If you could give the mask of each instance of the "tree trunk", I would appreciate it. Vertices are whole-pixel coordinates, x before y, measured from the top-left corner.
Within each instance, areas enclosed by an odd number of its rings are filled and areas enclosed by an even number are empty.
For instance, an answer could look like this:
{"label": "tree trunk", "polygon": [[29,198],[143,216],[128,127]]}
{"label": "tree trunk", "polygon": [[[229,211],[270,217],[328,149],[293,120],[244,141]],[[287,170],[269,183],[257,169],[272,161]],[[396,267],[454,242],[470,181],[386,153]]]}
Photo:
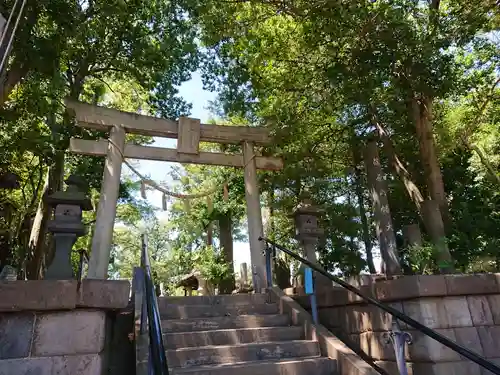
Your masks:
{"label": "tree trunk", "polygon": [[366,261],[371,274],[376,274],[376,269],[373,260],[373,256],[372,249],[373,249],[367,215],[366,215],[364,191],[363,190],[363,178],[360,166],[362,159],[358,145],[354,145],[352,149],[354,165],[355,189],[356,195],[358,202],[360,219],[361,219],[364,247],[365,245]]}
{"label": "tree trunk", "polygon": [[269,232],[274,234],[275,229],[274,216],[275,193],[275,187],[274,183],[273,183],[269,192],[268,199],[269,219],[269,224],[268,228]]}
{"label": "tree trunk", "polygon": [[396,154],[393,144],[388,134],[379,122],[375,120],[374,122],[378,132],[378,134],[383,144],[384,151],[390,162],[390,164],[395,174],[398,175],[403,183],[410,198],[414,203],[420,215],[421,205],[424,199],[422,194],[417,186],[413,181],[410,174]]}
{"label": "tree trunk", "polygon": [[430,197],[437,203],[441,214],[445,229],[449,228],[450,222],[446,197],[442,175],[437,154],[435,142],[432,129],[432,100],[424,96],[422,99],[412,98],[412,115],[416,128],[416,132],[419,144],[420,157]]}
{"label": "tree trunk", "polygon": [[398,255],[394,230],[392,224],[392,220],[387,197],[388,190],[381,166],[376,142],[372,141],[367,144],[365,155],[365,162],[367,173],[367,177],[371,195],[376,226],[382,260],[381,267],[383,272],[389,276],[401,274],[401,268]]}
{"label": "tree trunk", "polygon": [[207,246],[212,246],[213,244],[213,222],[210,222],[208,225],[206,230],[207,234]]}
{"label": "tree trunk", "polygon": [[409,247],[421,247],[423,243],[420,228],[418,224],[408,224],[410,225],[405,225],[403,228],[403,234],[405,242],[405,245]]}
{"label": "tree trunk", "polygon": [[441,273],[454,273],[454,263],[446,241],[445,232],[439,209],[437,202],[430,200],[425,200],[422,205],[422,209],[424,220],[423,220],[427,231],[437,251],[436,257],[437,263]]}
{"label": "tree trunk", "polygon": [[[267,203],[268,217],[264,231],[267,236],[272,239],[276,236],[275,232],[274,213],[274,203],[275,199],[274,188],[275,188],[273,183],[269,192],[267,195]],[[273,279],[273,282],[277,282],[278,277],[286,278],[286,273],[288,272],[288,277],[290,280],[290,268],[285,258],[281,258],[281,261],[278,260],[276,252],[273,252],[271,259],[271,271]],[[281,285],[283,285],[286,283],[280,281]],[[288,271],[285,270],[288,268]]]}
{"label": "tree trunk", "polygon": [[[213,246],[213,221],[210,221],[210,222],[207,226],[206,230],[207,240],[207,246]],[[208,197],[207,203],[209,214],[212,214],[213,210],[213,202],[211,197]]]}
{"label": "tree trunk", "polygon": [[356,194],[358,202],[359,208],[359,213],[362,225],[363,238],[364,246],[365,246],[366,260],[369,270],[372,275],[377,273],[374,263],[373,258],[373,254],[372,249],[373,249],[367,215],[366,216],[365,202],[362,184],[362,179],[361,172],[359,167],[355,167],[356,182],[355,183]]}
{"label": "tree trunk", "polygon": [[232,219],[231,214],[232,213],[228,212],[219,216],[218,220],[219,224],[220,236],[219,236],[221,248],[223,252],[224,260],[230,268],[231,274],[228,278],[222,281],[219,288],[219,294],[231,294],[235,287],[235,282],[233,268],[233,248],[232,225]]}
{"label": "tree trunk", "polygon": [[44,239],[42,235],[45,231],[44,227],[47,221],[49,213],[48,206],[46,202],[46,198],[49,193],[50,168],[49,167],[46,177],[41,196],[31,230],[29,244],[29,258],[27,266],[26,265],[27,278],[34,280],[39,279],[39,269],[41,262],[41,258],[43,253]]}
{"label": "tree trunk", "polygon": [[50,217],[51,212],[46,200],[47,196],[61,189],[62,185],[62,179],[64,171],[64,152],[59,151],[55,157],[54,164],[49,168],[42,194],[30,234],[30,248],[31,258],[27,266],[27,277],[30,279],[39,279],[42,275],[42,265],[46,252],[46,243],[47,223]]}

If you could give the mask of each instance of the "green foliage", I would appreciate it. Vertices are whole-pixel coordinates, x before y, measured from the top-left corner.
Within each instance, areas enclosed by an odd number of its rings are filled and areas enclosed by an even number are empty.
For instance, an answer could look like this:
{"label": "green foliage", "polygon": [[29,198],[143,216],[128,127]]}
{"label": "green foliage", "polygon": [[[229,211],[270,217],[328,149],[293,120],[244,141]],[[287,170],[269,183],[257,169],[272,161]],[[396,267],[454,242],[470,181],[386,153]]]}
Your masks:
{"label": "green foliage", "polygon": [[225,262],[221,253],[216,251],[215,249],[209,246],[205,246],[193,252],[191,256],[192,258],[194,269],[200,272],[203,278],[214,285],[218,285],[233,274],[233,267]]}
{"label": "green foliage", "polygon": [[115,229],[113,241],[114,246],[112,250],[112,260],[109,270],[109,274],[116,278],[124,278],[131,279],[133,274],[133,267],[140,266],[141,248],[142,250],[141,234],[146,236],[152,271],[156,282],[167,281],[172,275],[171,255],[171,250],[169,246],[169,238],[167,230],[168,224],[159,221],[154,215],[150,217],[137,217],[134,215],[131,217],[126,217]]}
{"label": "green foliage", "polygon": [[[363,227],[360,216],[371,210],[363,173],[360,180],[352,171],[363,167],[360,152],[366,139],[374,135],[373,116],[381,122],[390,135],[395,151],[424,195],[428,196],[430,189],[420,162],[425,155],[417,143],[410,98],[427,97],[434,101],[434,116],[432,120],[450,208],[451,225],[448,229],[449,243],[457,265],[463,270],[479,254],[496,256],[497,234],[490,229],[496,226],[498,186],[492,185],[483,162],[473,153],[463,157],[461,136],[467,129],[469,140],[483,149],[494,168],[498,167],[497,127],[498,59],[498,11],[494,1],[422,2],[404,0],[367,2],[290,1],[285,3],[262,1],[216,2],[186,0],[186,6],[200,26],[202,42],[207,51],[203,66],[207,88],[217,91],[220,115],[226,118],[243,117],[250,125],[268,125],[275,135],[275,144],[261,152],[283,156],[286,168],[280,173],[261,173],[262,190],[271,194],[273,224],[267,234],[286,246],[297,249],[297,245],[292,239],[294,232],[288,216],[298,202],[303,191],[307,189],[315,202],[325,210],[322,222],[325,234],[320,250],[320,259],[328,269],[354,275],[365,269],[365,242],[374,242],[373,218],[368,214],[369,229]],[[389,196],[395,232],[400,234],[404,225],[419,222],[419,217],[399,178],[390,172],[388,156],[381,151],[382,161],[389,187]],[[422,264],[423,253],[415,250],[415,256],[407,259]],[[483,212],[482,220],[469,220],[467,214]],[[425,272],[437,270],[430,260]],[[465,223],[475,228],[466,230]]]}
{"label": "green foliage", "polygon": [[473,169],[471,161],[472,151],[462,148],[457,148],[454,153],[445,160],[444,169],[445,184],[450,198],[450,211],[454,218],[452,230],[448,239],[450,246],[454,251],[454,257],[461,269],[466,271],[469,263],[480,257],[497,257],[499,253],[500,238],[497,229],[500,224],[499,208],[500,202],[500,186],[488,179],[479,179],[479,174]]}
{"label": "green foliage", "polygon": [[[7,225],[11,228],[8,240],[10,249],[16,242],[19,253],[14,255],[20,259],[26,256],[28,262],[34,255],[28,253],[29,224],[26,233],[19,234],[20,225],[31,218],[37,208],[47,169],[65,175],[75,173],[86,179],[94,202],[98,201],[103,169],[103,158],[68,155],[62,157],[71,136],[96,139],[107,135],[100,132],[78,128],[64,108],[63,101],[65,97],[124,110],[174,118],[188,113],[189,105],[177,95],[177,86],[188,78],[197,65],[197,52],[194,40],[195,30],[177,3],[152,0],[144,1],[58,1],[27,1],[23,19],[15,36],[10,60],[1,75],[0,100],[0,145],[4,151],[0,160],[0,172],[13,171],[20,172],[23,198],[22,208],[16,191],[5,193],[9,201],[15,201],[18,209]],[[136,187],[125,181],[120,188],[120,206],[119,215],[138,217],[145,208],[131,197],[131,193]],[[146,144],[152,141],[151,137],[129,136],[129,141],[138,144]],[[2,14],[8,14],[14,3],[10,1],[1,5]],[[78,246],[88,248],[91,239],[87,236],[78,240]],[[62,187],[52,179],[48,187],[49,193]],[[96,216],[92,212],[85,217],[91,224]],[[0,254],[0,268],[6,257]]]}
{"label": "green foliage", "polygon": [[[458,270],[490,269],[498,263],[500,212],[500,145],[499,12],[496,0],[422,1],[411,0],[326,2],[322,1],[218,1],[212,0],[80,2],[75,1],[28,1],[24,20],[16,36],[10,61],[1,78],[0,105],[0,147],[0,172],[13,171],[20,177],[21,190],[0,192],[1,203],[13,213],[1,225],[10,247],[19,249],[13,258],[21,263],[26,251],[28,230],[24,224],[36,211],[48,170],[62,165],[61,153],[72,136],[95,139],[106,134],[75,127],[62,102],[65,96],[91,103],[174,119],[189,112],[190,106],[177,96],[177,88],[199,64],[206,88],[217,92],[216,113],[228,124],[266,125],[275,137],[272,146],[257,148],[258,153],[283,157],[286,168],[278,173],[259,172],[261,192],[270,211],[265,235],[288,247],[300,252],[289,216],[307,191],[324,212],[320,222],[325,231],[319,247],[320,262],[331,271],[348,275],[366,271],[371,246],[377,247],[362,157],[363,144],[376,135],[375,122],[381,124],[390,136],[395,153],[425,198],[433,194],[425,160],[435,149],[442,172],[450,219],[446,229],[449,246]],[[210,204],[206,199],[194,199],[187,208],[179,199],[169,205],[169,223],[154,224],[154,210],[133,194],[139,187],[127,178],[121,183],[118,219],[125,226],[116,233],[118,274],[130,275],[130,264],[136,261],[139,230],[155,231],[158,226],[166,233],[160,246],[157,269],[165,279],[191,272],[195,256],[215,279],[223,273],[216,260],[220,253],[220,234],[215,230],[210,244],[209,228],[222,217],[231,217],[234,239],[244,239],[244,187],[242,171],[204,166],[188,166],[172,171],[179,192],[196,194],[217,187]],[[400,245],[403,226],[421,220],[401,181],[391,168],[388,150],[380,150],[394,226]],[[77,173],[86,179],[93,202],[97,203],[104,160],[66,154],[64,173]],[[434,253],[424,232],[425,246],[401,250],[406,269],[418,273],[438,272]],[[417,118],[410,105],[417,99],[434,104],[429,120],[435,139],[419,145],[416,128]],[[204,143],[203,150],[241,153],[240,146],[218,147]],[[132,136],[127,141],[139,144],[151,143],[150,137]],[[222,185],[229,180],[229,199],[224,199]],[[88,247],[90,236],[79,239],[78,246]],[[1,6],[5,15],[12,6],[12,0]],[[96,213],[87,213],[84,219],[92,223]]]}
{"label": "green foliage", "polygon": [[439,265],[436,264],[435,260],[437,252],[436,248],[433,244],[425,241],[422,245],[412,245],[408,247],[407,252],[407,256],[405,262],[410,266],[412,273],[425,275],[426,274],[434,274],[439,272]]}

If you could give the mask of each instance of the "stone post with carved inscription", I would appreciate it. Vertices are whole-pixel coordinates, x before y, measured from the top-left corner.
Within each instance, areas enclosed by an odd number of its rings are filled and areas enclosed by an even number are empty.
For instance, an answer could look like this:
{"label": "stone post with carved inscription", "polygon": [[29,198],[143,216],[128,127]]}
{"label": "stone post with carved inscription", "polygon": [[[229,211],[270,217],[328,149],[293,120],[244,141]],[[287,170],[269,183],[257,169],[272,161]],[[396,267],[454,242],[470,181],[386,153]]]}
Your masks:
{"label": "stone post with carved inscription", "polygon": [[364,158],[367,175],[367,179],[374,212],[374,218],[376,226],[376,231],[379,243],[382,260],[381,264],[382,272],[389,276],[394,275],[401,274],[401,268],[396,244],[396,240],[392,222],[391,214],[387,196],[387,183],[384,177],[378,153],[377,145],[376,141],[369,141],[365,149]]}

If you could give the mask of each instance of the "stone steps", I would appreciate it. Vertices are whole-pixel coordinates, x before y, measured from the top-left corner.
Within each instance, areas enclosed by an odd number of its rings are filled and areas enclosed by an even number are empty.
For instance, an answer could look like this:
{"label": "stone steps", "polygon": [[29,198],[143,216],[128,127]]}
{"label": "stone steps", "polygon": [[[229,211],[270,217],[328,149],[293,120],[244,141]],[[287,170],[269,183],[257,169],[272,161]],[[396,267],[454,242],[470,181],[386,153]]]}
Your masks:
{"label": "stone steps", "polygon": [[269,315],[242,315],[231,317],[231,316],[203,318],[164,320],[162,322],[162,329],[164,333],[179,332],[205,331],[208,330],[231,329],[248,328],[286,326],[290,325],[290,320],[287,315],[271,314]]}
{"label": "stone steps", "polygon": [[229,329],[214,330],[191,332],[168,333],[164,335],[165,348],[170,349],[195,347],[200,346],[225,345],[233,345],[256,342],[272,342],[303,339],[304,335],[304,331],[302,327],[296,326],[289,326],[287,327],[267,327],[251,328]]}
{"label": "stone steps", "polygon": [[319,356],[319,348],[317,342],[313,341],[299,340],[295,341],[270,342],[262,343],[251,343],[232,345],[216,346],[196,347],[167,350],[167,360],[170,367],[189,367],[205,365],[224,364],[256,361],[269,360],[277,360],[287,358],[308,357]]}
{"label": "stone steps", "polygon": [[279,311],[277,304],[264,303],[258,304],[253,303],[253,304],[222,305],[218,304],[212,305],[189,305],[171,304],[164,307],[161,311],[160,315],[162,319],[181,319],[198,318],[217,317],[243,315],[262,314],[277,314]]}
{"label": "stone steps", "polygon": [[332,375],[335,361],[322,357],[317,341],[305,340],[305,331],[303,326],[292,326],[290,316],[279,314],[279,305],[269,303],[266,294],[222,295],[210,297],[166,297],[160,299],[159,304],[168,364],[174,375],[300,375]]}
{"label": "stone steps", "polygon": [[326,375],[331,375],[335,373],[335,362],[325,357],[316,357],[312,358],[308,358],[290,359],[274,361],[265,361],[253,362],[225,365],[215,365],[173,369],[172,375],[262,375]]}

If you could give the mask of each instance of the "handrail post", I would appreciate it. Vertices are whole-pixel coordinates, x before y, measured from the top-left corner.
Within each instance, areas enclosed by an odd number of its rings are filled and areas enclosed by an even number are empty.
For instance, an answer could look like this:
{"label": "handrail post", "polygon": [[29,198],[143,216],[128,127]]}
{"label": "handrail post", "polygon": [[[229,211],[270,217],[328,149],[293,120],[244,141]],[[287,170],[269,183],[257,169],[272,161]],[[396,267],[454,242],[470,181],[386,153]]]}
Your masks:
{"label": "handrail post", "polygon": [[399,323],[397,319],[393,318],[392,323],[392,330],[387,333],[387,343],[391,343],[394,347],[395,354],[398,370],[400,375],[408,375],[408,370],[407,370],[405,354],[406,344],[410,345],[412,342],[412,337],[410,333],[401,331]]}
{"label": "handrail post", "polygon": [[267,287],[270,288],[272,287],[272,274],[271,259],[272,251],[270,246],[266,243],[265,246],[265,253],[266,271]]}

